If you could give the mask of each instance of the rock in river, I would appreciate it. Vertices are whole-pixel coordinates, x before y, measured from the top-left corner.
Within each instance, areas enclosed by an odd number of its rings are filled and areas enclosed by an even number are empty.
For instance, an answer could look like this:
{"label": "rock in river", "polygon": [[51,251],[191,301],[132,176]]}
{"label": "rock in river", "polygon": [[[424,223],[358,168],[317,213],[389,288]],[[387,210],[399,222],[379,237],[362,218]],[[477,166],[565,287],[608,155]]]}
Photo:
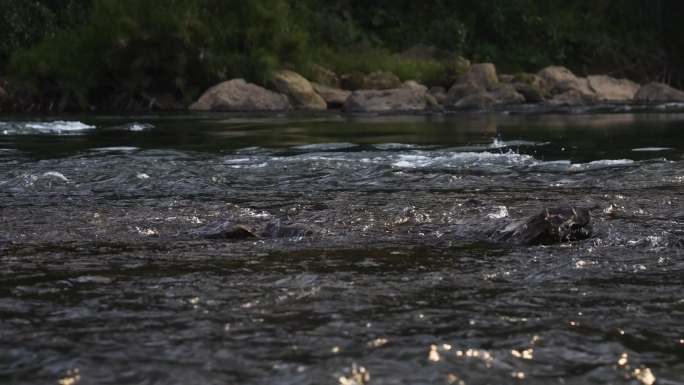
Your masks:
{"label": "rock in river", "polygon": [[513,222],[501,229],[495,230],[490,236],[491,241],[524,245],[553,244],[590,238],[592,231],[590,209],[585,207],[561,206],[553,208],[546,208],[536,214],[518,221]]}
{"label": "rock in river", "polygon": [[300,225],[287,225],[283,224],[279,221],[274,221],[255,223],[245,223],[228,220],[222,220],[213,222],[193,231],[192,234],[199,237],[209,239],[232,241],[253,240],[267,238],[288,238],[314,235],[315,231],[312,228]]}

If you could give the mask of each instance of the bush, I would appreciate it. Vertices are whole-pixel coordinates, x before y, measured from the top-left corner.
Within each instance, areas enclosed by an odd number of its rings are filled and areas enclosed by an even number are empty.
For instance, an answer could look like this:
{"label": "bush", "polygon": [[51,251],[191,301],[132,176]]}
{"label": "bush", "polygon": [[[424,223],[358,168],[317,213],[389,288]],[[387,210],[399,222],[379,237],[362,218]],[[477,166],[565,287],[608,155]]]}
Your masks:
{"label": "bush", "polygon": [[113,108],[136,107],[154,94],[170,94],[188,103],[212,83],[232,77],[245,77],[251,81],[265,82],[271,70],[286,63],[295,63],[306,42],[305,35],[291,26],[288,19],[288,4],[283,0],[170,0],[163,2],[155,0],[94,0],[92,11],[86,23],[75,28],[63,30],[35,47],[14,56],[10,68],[13,74],[53,97],[58,95],[77,101],[83,107],[92,104],[106,104]]}

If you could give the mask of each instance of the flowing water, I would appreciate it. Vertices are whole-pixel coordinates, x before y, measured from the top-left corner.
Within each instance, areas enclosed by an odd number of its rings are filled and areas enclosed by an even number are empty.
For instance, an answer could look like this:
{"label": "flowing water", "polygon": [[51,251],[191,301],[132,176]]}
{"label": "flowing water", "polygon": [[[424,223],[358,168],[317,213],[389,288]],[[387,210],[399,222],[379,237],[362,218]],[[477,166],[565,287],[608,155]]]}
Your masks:
{"label": "flowing water", "polygon": [[[27,384],[574,384],[684,384],[684,114],[654,113],[535,115],[461,115],[442,117],[343,118],[334,116],[312,118],[200,116],[77,117],[54,119],[4,119],[0,125],[0,383]],[[489,242],[486,232],[544,209],[565,204],[592,206],[592,238],[558,245],[520,246]],[[201,234],[206,225],[228,221],[254,224],[270,222],[306,227],[309,231],[273,238],[238,240],[208,239]]]}

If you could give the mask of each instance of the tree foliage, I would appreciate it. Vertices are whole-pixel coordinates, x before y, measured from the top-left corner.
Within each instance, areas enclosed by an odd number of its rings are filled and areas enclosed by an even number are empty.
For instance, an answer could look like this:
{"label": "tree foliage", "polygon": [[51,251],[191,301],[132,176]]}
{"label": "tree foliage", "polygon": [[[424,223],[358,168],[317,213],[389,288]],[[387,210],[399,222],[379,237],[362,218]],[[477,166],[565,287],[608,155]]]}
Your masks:
{"label": "tree foliage", "polygon": [[[684,1],[669,0],[279,0],[2,0],[0,7],[0,74],[6,68],[12,76],[34,86],[35,91],[52,97],[78,101],[82,106],[101,103],[104,97],[117,108],[152,93],[167,93],[188,102],[209,85],[227,78],[242,77],[261,83],[267,82],[270,71],[278,67],[292,67],[306,72],[306,63],[319,62],[340,71],[380,69],[394,70],[404,78],[414,77],[434,84],[449,78],[449,58],[460,54],[474,61],[493,61],[506,72],[533,71],[550,64],[565,65],[580,73],[601,72],[644,80],[659,79],[681,85],[684,75],[684,24],[679,21],[684,14]],[[436,61],[399,60],[392,54],[417,44],[434,46],[447,55]]]}

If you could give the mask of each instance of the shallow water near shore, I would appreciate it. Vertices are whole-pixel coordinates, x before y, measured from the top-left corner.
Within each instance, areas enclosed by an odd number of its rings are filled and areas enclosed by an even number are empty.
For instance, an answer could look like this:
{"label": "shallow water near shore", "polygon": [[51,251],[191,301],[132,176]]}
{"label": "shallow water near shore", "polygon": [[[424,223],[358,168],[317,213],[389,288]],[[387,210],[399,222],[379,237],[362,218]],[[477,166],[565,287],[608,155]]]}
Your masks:
{"label": "shallow water near shore", "polygon": [[[100,116],[0,119],[0,382],[22,384],[584,384],[684,384],[684,114],[654,111],[635,114],[467,114],[450,116],[360,117],[258,117],[222,115]],[[516,246],[488,242],[485,231],[563,203],[592,206],[593,236],[587,240],[548,246]],[[312,230],[297,236],[236,241],[204,239],[197,232],[205,225],[228,220],[240,223],[279,222]]]}

